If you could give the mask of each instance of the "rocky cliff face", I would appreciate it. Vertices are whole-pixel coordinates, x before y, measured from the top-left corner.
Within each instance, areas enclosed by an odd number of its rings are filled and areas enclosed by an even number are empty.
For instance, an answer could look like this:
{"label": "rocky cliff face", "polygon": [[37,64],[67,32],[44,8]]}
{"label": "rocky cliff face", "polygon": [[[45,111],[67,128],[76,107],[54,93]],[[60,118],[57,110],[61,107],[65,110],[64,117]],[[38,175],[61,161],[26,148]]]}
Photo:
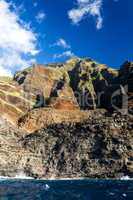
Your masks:
{"label": "rocky cliff face", "polygon": [[35,132],[35,133],[24,138],[22,142],[24,147],[32,153],[37,153],[41,155],[44,168],[44,172],[43,176],[48,178],[51,177],[60,178],[65,177],[78,178],[82,177],[105,178],[114,178],[123,176],[128,175],[133,177],[133,141],[132,120],[128,118],[119,116],[107,117],[102,113],[96,112],[93,117],[86,121],[82,123],[70,124],[69,125],[63,124],[52,125],[45,129]]}
{"label": "rocky cliff face", "polygon": [[105,108],[111,111],[116,110],[122,113],[128,112],[132,115],[132,109],[133,101],[132,99],[133,89],[132,85],[133,81],[133,64],[130,62],[126,62],[121,66],[120,70],[115,70],[104,65],[98,63],[90,59],[82,59],[76,58],[70,60],[63,64],[50,64],[45,66],[43,65],[35,65],[22,71],[15,74],[13,80],[5,80],[0,79],[0,110],[2,114],[12,122],[16,124],[19,119],[36,108],[40,109],[40,114],[42,106],[43,107],[52,109],[78,111],[77,116],[80,110],[87,110],[99,108]]}
{"label": "rocky cliff face", "polygon": [[11,79],[6,79],[6,80],[0,77],[0,108],[1,116],[3,116],[13,123],[16,124],[19,117],[23,115],[29,110],[32,108],[36,101],[36,97],[33,93],[31,94],[30,92],[30,94],[23,90],[19,84]]}
{"label": "rocky cliff face", "polygon": [[1,138],[0,159],[1,159],[0,166],[0,175],[5,176],[12,176],[23,175],[38,178],[104,178],[119,178],[123,176],[127,176],[133,177],[133,119],[126,116],[122,116],[115,114],[112,116],[108,116],[105,110],[99,110],[95,111],[91,111],[89,119],[79,123],[66,123],[52,124],[47,127],[28,135],[24,132],[17,131],[12,125],[4,121],[0,121],[1,128],[0,134]]}
{"label": "rocky cliff face", "polygon": [[59,109],[49,108],[35,109],[29,112],[23,116],[18,120],[18,127],[26,131],[26,132],[31,133],[52,124],[63,123],[69,123],[73,122],[73,123],[77,122],[81,122],[89,118],[90,113],[85,111],[75,110],[75,109],[70,111],[68,106],[66,111],[66,109],[62,110]]}
{"label": "rocky cliff face", "polygon": [[35,154],[33,154],[29,151],[24,148],[20,141],[23,138],[24,132],[21,131],[11,124],[6,120],[0,117],[0,176],[10,176],[8,177],[22,176],[26,175],[25,171],[27,170],[29,166],[33,166],[33,174],[37,174],[40,176],[42,176],[43,172],[43,165],[41,161],[40,157]]}
{"label": "rocky cliff face", "polygon": [[126,62],[117,70],[113,69],[89,59],[74,58],[62,64],[36,65],[16,73],[12,79],[5,77],[0,77],[0,135],[1,139],[0,148],[0,175],[14,176],[22,173],[29,176],[45,178],[57,177],[55,178],[73,177],[77,178],[82,177],[119,177],[125,175],[133,176],[133,134],[132,130],[133,126],[133,97],[133,62]]}

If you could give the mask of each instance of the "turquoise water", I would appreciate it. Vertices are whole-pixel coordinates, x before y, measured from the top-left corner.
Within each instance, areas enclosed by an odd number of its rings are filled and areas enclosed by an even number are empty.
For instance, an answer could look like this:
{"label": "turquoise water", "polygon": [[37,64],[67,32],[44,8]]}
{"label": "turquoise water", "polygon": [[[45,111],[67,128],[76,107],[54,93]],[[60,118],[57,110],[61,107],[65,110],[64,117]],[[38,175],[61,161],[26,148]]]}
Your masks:
{"label": "turquoise water", "polygon": [[0,183],[0,200],[133,200],[133,181],[129,180],[119,181],[121,180],[113,180],[115,181],[107,180],[78,180],[70,181],[72,180],[64,181],[66,180],[56,181],[47,181],[27,180],[1,180]]}

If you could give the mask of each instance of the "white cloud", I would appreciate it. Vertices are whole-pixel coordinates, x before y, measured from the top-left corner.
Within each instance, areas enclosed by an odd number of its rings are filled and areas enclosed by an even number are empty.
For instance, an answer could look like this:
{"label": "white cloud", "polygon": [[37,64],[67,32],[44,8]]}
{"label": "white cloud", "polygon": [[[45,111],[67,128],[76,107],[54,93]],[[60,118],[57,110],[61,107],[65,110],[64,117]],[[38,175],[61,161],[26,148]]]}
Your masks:
{"label": "white cloud", "polygon": [[57,42],[56,44],[58,44],[56,45],[62,47],[66,49],[70,48],[70,45],[68,44],[67,43],[63,38],[60,38]]}
{"label": "white cloud", "polygon": [[12,74],[11,71],[2,67],[1,65],[0,67],[0,76],[10,76],[11,78]]}
{"label": "white cloud", "polygon": [[71,19],[74,24],[77,24],[86,17],[88,16],[92,16],[96,18],[96,27],[97,29],[101,29],[102,28],[103,20],[101,13],[102,6],[103,0],[76,0],[77,4],[77,7],[72,9],[73,10],[68,11],[68,15],[70,19]]}
{"label": "white cloud", "polygon": [[56,41],[58,42],[56,42],[50,46],[52,47],[56,46],[61,47],[65,49],[70,49],[72,47],[62,38],[60,38]]}
{"label": "white cloud", "polygon": [[[5,75],[5,74],[9,75],[13,71],[20,69],[20,68],[29,66],[31,63],[33,55],[34,56],[39,52],[36,47],[37,43],[37,38],[36,34],[32,31],[32,29],[28,27],[28,25],[23,22],[16,11],[11,9],[11,4],[9,3],[5,0],[0,0],[0,75]],[[30,59],[23,58],[26,56],[30,57],[28,58]]]}
{"label": "white cloud", "polygon": [[41,11],[41,12],[38,13],[36,17],[37,22],[40,23],[46,18],[46,14],[45,13]]}
{"label": "white cloud", "polygon": [[72,52],[70,51],[66,51],[60,54],[56,54],[54,55],[54,59],[61,58],[62,58],[65,57],[63,58],[68,57],[66,58],[70,57],[68,58],[73,57],[76,55]]}

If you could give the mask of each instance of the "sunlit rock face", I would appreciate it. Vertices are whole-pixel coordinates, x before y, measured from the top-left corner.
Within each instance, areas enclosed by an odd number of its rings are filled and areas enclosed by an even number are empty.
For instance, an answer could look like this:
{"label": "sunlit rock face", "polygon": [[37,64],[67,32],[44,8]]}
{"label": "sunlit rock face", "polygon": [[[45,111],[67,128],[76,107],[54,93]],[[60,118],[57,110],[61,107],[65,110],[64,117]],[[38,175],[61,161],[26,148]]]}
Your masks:
{"label": "sunlit rock face", "polygon": [[113,69],[109,68],[105,65],[100,64],[90,59],[83,59],[75,58],[70,60],[63,64],[50,64],[46,66],[40,65],[36,65],[21,72],[15,73],[14,80],[18,82],[23,88],[27,92],[40,93],[40,95],[43,95],[46,104],[49,103],[53,106],[53,102],[57,101],[57,104],[55,103],[55,107],[63,107],[58,105],[61,104],[61,99],[63,100],[64,104],[70,102],[70,108],[73,102],[73,108],[78,105],[82,109],[94,109],[97,107],[98,97],[99,93],[104,91],[111,83],[113,83],[118,75],[118,71]]}
{"label": "sunlit rock face", "polygon": [[46,127],[51,124],[63,123],[63,122],[67,124],[72,123],[81,122],[89,118],[89,112],[85,111],[75,110],[66,110],[69,108],[67,107],[68,108],[64,110],[60,109],[49,108],[35,109],[29,112],[23,116],[19,118],[18,123],[18,127],[28,132],[29,133],[31,133],[44,127]]}
{"label": "sunlit rock face", "polygon": [[[78,58],[73,58],[64,63],[58,63],[45,65],[41,65],[37,64],[22,71],[16,73],[12,79],[1,77],[0,80],[0,108],[1,114],[11,122],[15,124],[24,116],[28,116],[28,113],[32,113],[32,110],[38,109],[37,114],[39,112],[41,113],[42,108],[53,109],[64,111],[70,110],[75,113],[80,110],[94,110],[98,108],[105,108],[108,110],[112,111],[116,110],[123,113],[128,112],[132,113],[132,106],[133,104],[132,99],[133,89],[132,85],[133,81],[133,66],[132,62],[125,62],[120,68],[120,70],[113,69],[103,64],[100,64],[91,59],[86,58],[82,59]],[[72,121],[75,122],[75,116]]]}
{"label": "sunlit rock face", "polygon": [[22,89],[21,86],[18,85],[17,82],[14,81],[9,79],[4,80],[0,78],[0,108],[1,116],[3,116],[11,122],[15,124],[16,124],[19,117],[26,113],[26,112],[32,108],[35,103],[36,100],[34,99],[36,98],[34,94],[31,95],[29,99],[29,94]]}

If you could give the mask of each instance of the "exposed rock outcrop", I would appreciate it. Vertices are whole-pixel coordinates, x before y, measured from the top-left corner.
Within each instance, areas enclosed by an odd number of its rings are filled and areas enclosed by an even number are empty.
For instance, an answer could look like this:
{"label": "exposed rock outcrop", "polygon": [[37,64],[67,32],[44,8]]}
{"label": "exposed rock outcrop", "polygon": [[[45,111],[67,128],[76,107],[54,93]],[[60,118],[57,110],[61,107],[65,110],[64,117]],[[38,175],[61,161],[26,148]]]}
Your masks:
{"label": "exposed rock outcrop", "polygon": [[66,108],[68,109],[60,109],[48,108],[36,109],[29,112],[25,115],[21,117],[18,121],[18,127],[30,133],[31,133],[44,127],[46,127],[51,124],[59,123],[63,123],[63,122],[67,124],[72,122],[72,123],[84,121],[84,120],[88,119],[90,113],[86,111],[74,110],[69,109],[69,107]]}
{"label": "exposed rock outcrop", "polygon": [[5,117],[11,122],[15,124],[17,123],[17,121],[21,115],[22,116],[25,113],[32,108],[36,101],[36,98],[34,94],[29,94],[24,91],[15,81],[11,80],[4,80],[0,78],[0,109],[1,115]]}
{"label": "exposed rock outcrop", "polygon": [[115,83],[118,76],[118,71],[107,67],[106,65],[102,65],[90,59],[84,59],[74,58],[61,65],[57,64],[53,65],[50,64],[46,66],[42,65],[35,65],[31,68],[25,69],[24,71],[16,73],[13,79],[18,82],[22,87],[25,92],[40,94],[44,96],[45,102],[46,104],[49,103],[53,105],[53,101],[55,102],[55,98],[53,100],[53,96],[59,97],[56,100],[60,102],[61,97],[63,96],[63,102],[66,101],[68,105],[68,103],[75,105],[77,104],[76,99],[77,99],[80,109],[94,109],[100,106],[98,101],[99,99],[99,93],[103,92],[109,85]]}
{"label": "exposed rock outcrop", "polygon": [[102,114],[102,119],[98,112],[93,115],[93,117],[83,123],[76,123],[75,125],[69,124],[70,125],[62,124],[52,125],[35,133],[28,136],[24,138],[23,143],[24,147],[33,153],[39,152],[42,157],[42,161],[44,164],[44,177],[51,178],[51,177],[60,178],[68,177],[75,178],[85,177],[100,178],[116,178],[127,175],[133,177],[133,142],[132,121],[131,121],[125,117],[117,116],[107,117]]}
{"label": "exposed rock outcrop", "polygon": [[75,95],[82,110],[83,109],[94,109],[101,106],[101,95],[106,89],[109,85],[114,83],[118,75],[118,71],[113,69],[109,68],[105,65],[100,64],[91,59],[72,59],[66,63],[65,67],[67,70],[70,77],[70,84],[75,93]]}
{"label": "exposed rock outcrop", "polygon": [[90,59],[85,59],[75,58],[61,64],[35,65],[15,74],[13,80],[6,77],[0,77],[0,110],[1,114],[0,119],[0,176],[15,176],[21,174],[39,178],[78,178],[82,177],[113,178],[119,177],[126,175],[133,177],[133,84],[133,62],[125,62],[118,71],[100,64]]}
{"label": "exposed rock outcrop", "polygon": [[[41,160],[39,156],[32,153],[23,147],[20,141],[23,138],[24,134],[25,133],[19,130],[14,126],[7,121],[7,120],[0,117],[0,176],[13,177],[18,176],[22,176],[26,175],[26,172],[30,166],[32,170],[34,175],[37,174],[41,177],[43,173],[43,165]],[[33,169],[32,167],[33,165]]]}
{"label": "exposed rock outcrop", "polygon": [[39,65],[35,65],[15,74],[13,80],[6,78],[1,77],[0,82],[0,110],[2,115],[6,116],[12,123],[16,123],[19,119],[33,109],[40,108],[40,114],[42,107],[46,107],[51,109],[64,110],[73,110],[75,111],[80,109],[85,110],[100,108],[105,108],[111,111],[117,110],[122,113],[128,113],[132,114],[133,106],[133,102],[132,98],[133,94],[133,66],[132,62],[126,62],[121,66],[120,70],[116,70],[108,67],[105,65],[100,64],[91,59],[86,59],[74,58],[69,60],[63,64],[58,64]]}
{"label": "exposed rock outcrop", "polygon": [[88,178],[119,178],[123,176],[127,176],[133,177],[133,120],[127,116],[122,116],[115,114],[112,116],[108,115],[104,110],[98,110],[96,111],[91,111],[91,115],[88,120],[78,123],[70,123],[52,124],[45,128],[28,135],[24,132],[20,132],[6,121],[0,121],[0,135],[1,139],[0,146],[1,144],[0,155],[0,176],[12,176],[23,175],[38,178]]}

